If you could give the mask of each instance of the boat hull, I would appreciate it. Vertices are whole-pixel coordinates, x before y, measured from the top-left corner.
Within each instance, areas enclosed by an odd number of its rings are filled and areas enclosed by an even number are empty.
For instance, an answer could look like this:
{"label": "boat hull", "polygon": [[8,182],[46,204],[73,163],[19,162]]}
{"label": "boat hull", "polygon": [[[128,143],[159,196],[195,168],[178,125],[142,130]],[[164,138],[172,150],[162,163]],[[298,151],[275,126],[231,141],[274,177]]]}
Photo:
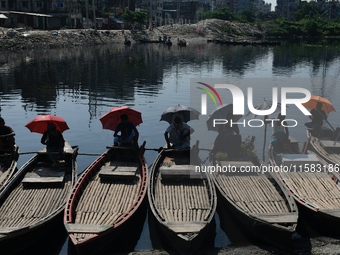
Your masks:
{"label": "boat hull", "polygon": [[[166,165],[171,162],[178,162],[168,168],[181,169],[186,169],[190,168],[188,155],[184,152],[180,152],[175,150],[165,150],[160,152],[157,158],[154,162],[150,174],[148,191],[150,218],[159,234],[164,237],[161,241],[167,249],[174,251],[180,254],[197,254],[198,251],[213,247],[216,226],[214,217],[217,204],[217,195],[212,181],[207,174],[204,180],[200,179],[192,180],[192,176],[181,177],[182,172],[177,174],[176,170],[172,170],[168,171],[167,169],[160,170],[160,165]],[[195,189],[198,189],[208,197],[210,202],[209,206],[198,216],[198,212],[190,211],[195,208],[188,209],[183,201],[198,200],[203,198],[198,196],[184,197],[189,194],[193,194]],[[174,205],[174,203],[178,203],[173,209],[166,207],[162,205]],[[161,194],[168,194],[169,196],[161,198]],[[170,215],[177,210],[178,214]],[[174,191],[170,195],[169,190]],[[165,189],[161,193],[160,189]],[[195,207],[197,211],[201,209]]]}
{"label": "boat hull", "polygon": [[[36,181],[27,181],[29,174],[36,173],[48,173],[59,171],[46,166],[47,155],[43,152],[34,156],[19,169],[8,184],[0,194],[0,243],[1,251],[5,254],[13,254],[24,249],[50,232],[55,224],[63,224],[62,219],[65,202],[68,195],[72,187],[75,182],[77,170],[76,156],[73,151],[69,146],[70,151],[65,154],[65,165],[60,172],[65,172],[64,180],[52,183],[45,179]],[[43,162],[44,167],[37,166],[39,162]],[[41,176],[32,178],[46,178],[42,174]],[[20,212],[16,218],[16,212]],[[15,204],[11,201],[17,200]]]}
{"label": "boat hull", "polygon": [[[243,212],[236,209],[234,205],[228,202],[217,188],[219,206],[217,211],[221,219],[222,226],[221,226],[224,231],[228,234],[229,223],[225,218],[230,216],[236,222],[240,229],[240,232],[252,243],[264,243],[272,245],[278,247],[286,249],[292,246],[292,236],[295,231],[296,226],[292,226],[290,229],[286,228],[278,227],[274,225],[251,217]],[[229,215],[225,215],[225,211],[227,211]],[[235,240],[236,243],[239,240]]]}
{"label": "boat hull", "polygon": [[[86,168],[76,184],[68,201],[64,214],[64,224],[70,238],[70,250],[75,250],[79,254],[96,254],[109,251],[115,253],[118,247],[127,247],[135,245],[140,235],[146,215],[147,205],[146,197],[147,187],[147,166],[143,155],[145,142],[140,149],[132,148],[112,147],[95,160],[90,166]],[[116,172],[120,169],[129,169],[131,164],[133,164],[132,168],[138,170],[128,177],[124,174],[131,174],[131,172]],[[89,210],[83,209],[95,204],[91,210],[97,215],[103,215],[103,218],[93,216]],[[111,168],[111,161],[113,167],[116,171],[105,172],[107,168]],[[87,213],[86,218],[81,215],[80,209]],[[87,217],[93,217],[92,223],[87,222]],[[107,205],[115,205],[109,210],[105,209]],[[125,192],[129,192],[130,198],[125,197]],[[80,230],[73,227],[80,224]],[[92,230],[93,226],[100,229]],[[130,202],[126,204],[124,200],[129,200]],[[96,200],[102,201],[99,204]],[[107,194],[112,194],[112,196],[107,196]],[[128,190],[124,190],[126,186]]]}

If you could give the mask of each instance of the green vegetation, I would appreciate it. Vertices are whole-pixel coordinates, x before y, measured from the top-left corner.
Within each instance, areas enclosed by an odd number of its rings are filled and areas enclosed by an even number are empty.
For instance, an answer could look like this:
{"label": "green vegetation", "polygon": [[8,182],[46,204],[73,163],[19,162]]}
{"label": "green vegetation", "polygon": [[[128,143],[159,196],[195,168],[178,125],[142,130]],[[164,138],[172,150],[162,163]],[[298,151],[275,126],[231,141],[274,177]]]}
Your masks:
{"label": "green vegetation", "polygon": [[[255,152],[254,151],[254,145],[251,137],[247,137],[241,144],[240,157],[244,159],[250,159],[256,156]],[[228,154],[225,152],[217,151],[214,156],[216,160],[220,161],[223,160],[228,160]]]}
{"label": "green vegetation", "polygon": [[[304,2],[302,1],[297,9],[296,9],[290,13],[289,17],[281,17],[273,18],[261,14],[255,17],[254,12],[249,10],[243,11],[238,14],[233,13],[225,8],[214,11],[210,11],[203,13],[203,18],[208,19],[214,18],[218,19],[227,20],[234,22],[248,23],[257,26],[260,30],[265,32],[267,36],[272,36],[289,38],[292,37],[302,37],[317,38],[325,36],[340,36],[340,17],[336,14],[335,10],[327,12],[320,9],[321,7],[314,2]],[[226,27],[226,32],[229,32]]]}
{"label": "green vegetation", "polygon": [[125,10],[125,11],[122,15],[122,19],[127,22],[128,22],[129,25],[131,25],[131,29],[134,30],[134,27],[138,24],[145,24],[146,21],[148,17],[148,15],[147,11],[143,10],[139,11],[135,11]]}

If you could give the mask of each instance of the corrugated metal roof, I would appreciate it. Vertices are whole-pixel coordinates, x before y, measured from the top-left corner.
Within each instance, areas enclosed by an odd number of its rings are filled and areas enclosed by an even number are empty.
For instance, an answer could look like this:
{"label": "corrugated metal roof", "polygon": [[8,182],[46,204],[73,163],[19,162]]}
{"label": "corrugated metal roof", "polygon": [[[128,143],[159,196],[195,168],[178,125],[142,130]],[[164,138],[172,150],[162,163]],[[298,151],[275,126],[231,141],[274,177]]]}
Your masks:
{"label": "corrugated metal roof", "polygon": [[10,14],[16,14],[25,15],[29,15],[43,17],[52,17],[54,16],[40,13],[21,12],[17,11],[8,11],[5,13]]}

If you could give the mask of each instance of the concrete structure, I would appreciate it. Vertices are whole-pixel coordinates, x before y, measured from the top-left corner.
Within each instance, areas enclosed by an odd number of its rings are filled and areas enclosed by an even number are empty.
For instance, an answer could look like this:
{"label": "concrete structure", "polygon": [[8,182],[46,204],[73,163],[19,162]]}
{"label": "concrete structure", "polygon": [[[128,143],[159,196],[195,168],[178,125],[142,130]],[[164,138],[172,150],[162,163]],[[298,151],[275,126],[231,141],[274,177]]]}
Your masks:
{"label": "concrete structure", "polygon": [[60,1],[52,0],[0,0],[0,12],[6,15],[9,19],[5,24],[6,26],[21,27],[29,27],[41,29],[54,29],[64,27],[80,27],[81,21],[82,21],[81,4],[78,0],[62,0]]}

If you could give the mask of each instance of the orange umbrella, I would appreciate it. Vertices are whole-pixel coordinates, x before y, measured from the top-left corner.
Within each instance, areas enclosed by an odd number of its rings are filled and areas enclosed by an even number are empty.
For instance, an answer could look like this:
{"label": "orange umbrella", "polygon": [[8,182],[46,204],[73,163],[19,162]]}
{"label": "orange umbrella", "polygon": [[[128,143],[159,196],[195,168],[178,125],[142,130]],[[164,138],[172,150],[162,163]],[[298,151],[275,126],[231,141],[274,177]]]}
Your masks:
{"label": "orange umbrella", "polygon": [[331,102],[327,99],[323,97],[319,96],[312,95],[309,101],[305,103],[303,103],[303,106],[311,110],[315,108],[318,102],[321,102],[322,104],[322,110],[324,110],[326,114],[328,114],[333,111],[335,111],[335,110]]}

